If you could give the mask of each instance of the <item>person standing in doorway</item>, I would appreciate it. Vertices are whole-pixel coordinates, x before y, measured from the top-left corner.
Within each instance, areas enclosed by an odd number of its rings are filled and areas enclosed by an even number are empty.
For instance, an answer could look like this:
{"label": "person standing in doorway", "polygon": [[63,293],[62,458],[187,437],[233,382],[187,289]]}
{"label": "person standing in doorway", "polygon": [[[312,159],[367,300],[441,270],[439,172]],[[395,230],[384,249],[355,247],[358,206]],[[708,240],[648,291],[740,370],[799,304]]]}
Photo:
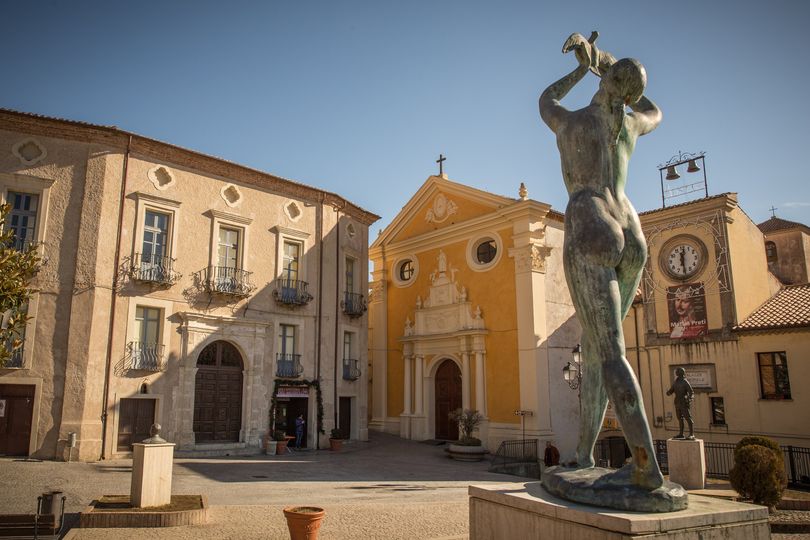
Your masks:
{"label": "person standing in doorway", "polygon": [[559,465],[560,459],[560,454],[558,449],[553,445],[551,441],[546,441],[546,446],[544,454],[544,463],[546,467],[549,467]]}
{"label": "person standing in doorway", "polygon": [[295,422],[296,442],[296,448],[301,448],[302,444],[305,426],[305,422],[303,414],[302,414],[297,417]]}

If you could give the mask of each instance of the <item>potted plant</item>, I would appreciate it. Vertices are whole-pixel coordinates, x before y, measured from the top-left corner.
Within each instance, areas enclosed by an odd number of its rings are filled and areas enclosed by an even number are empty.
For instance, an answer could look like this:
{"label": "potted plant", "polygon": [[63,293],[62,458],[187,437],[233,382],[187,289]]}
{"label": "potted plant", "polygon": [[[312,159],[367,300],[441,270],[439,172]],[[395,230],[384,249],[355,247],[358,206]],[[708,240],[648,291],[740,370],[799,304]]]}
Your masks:
{"label": "potted plant", "polygon": [[286,518],[291,540],[316,540],[318,536],[318,531],[325,512],[323,508],[312,506],[293,506],[282,509]]}
{"label": "potted plant", "polygon": [[274,431],[273,436],[274,441],[276,441],[277,449],[277,455],[283,455],[287,451],[287,447],[288,441],[286,437],[286,433],[282,430],[279,429]]}
{"label": "potted plant", "polygon": [[459,408],[449,413],[449,418],[458,423],[461,432],[461,436],[457,442],[450,444],[447,451],[451,458],[462,461],[480,461],[484,458],[487,451],[482,445],[481,440],[472,436],[473,432],[483,420],[483,416],[476,410],[468,409],[463,410]]}
{"label": "potted plant", "polygon": [[275,455],[277,451],[277,441],[273,440],[273,435],[271,431],[269,431],[264,435],[263,442],[264,450],[267,455]]}
{"label": "potted plant", "polygon": [[342,432],[337,428],[333,428],[330,433],[330,449],[333,451],[340,451],[342,447]]}

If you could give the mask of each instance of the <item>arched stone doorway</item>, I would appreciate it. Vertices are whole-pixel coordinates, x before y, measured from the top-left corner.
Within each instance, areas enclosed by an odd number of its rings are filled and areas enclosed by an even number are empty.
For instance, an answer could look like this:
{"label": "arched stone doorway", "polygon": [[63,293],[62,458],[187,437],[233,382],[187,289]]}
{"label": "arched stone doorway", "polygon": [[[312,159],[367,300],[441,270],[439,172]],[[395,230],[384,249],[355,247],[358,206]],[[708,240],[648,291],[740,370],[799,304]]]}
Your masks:
{"label": "arched stone doorway", "polygon": [[242,396],[242,380],[243,364],[241,355],[233,344],[220,340],[207,345],[200,354],[197,361],[197,369],[195,385],[194,418],[193,426],[196,443],[229,442],[238,442],[241,426]]}
{"label": "arched stone doorway", "polygon": [[458,440],[458,424],[449,418],[449,413],[462,407],[462,376],[460,370],[454,361],[447,359],[441,363],[436,372],[435,379],[435,438],[442,440]]}

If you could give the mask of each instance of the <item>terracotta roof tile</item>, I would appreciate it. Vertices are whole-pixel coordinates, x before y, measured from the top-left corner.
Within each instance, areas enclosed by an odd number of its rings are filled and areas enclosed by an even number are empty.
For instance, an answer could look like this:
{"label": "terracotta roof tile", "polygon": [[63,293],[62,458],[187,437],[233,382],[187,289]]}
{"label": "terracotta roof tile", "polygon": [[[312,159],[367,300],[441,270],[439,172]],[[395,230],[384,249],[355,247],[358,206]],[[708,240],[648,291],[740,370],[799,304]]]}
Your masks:
{"label": "terracotta roof tile", "polygon": [[734,330],[757,330],[791,328],[810,327],[810,284],[791,285],[782,289],[737,326]]}
{"label": "terracotta roof tile", "polygon": [[766,233],[795,228],[807,228],[804,224],[778,218],[774,216],[766,221],[757,225],[762,233]]}

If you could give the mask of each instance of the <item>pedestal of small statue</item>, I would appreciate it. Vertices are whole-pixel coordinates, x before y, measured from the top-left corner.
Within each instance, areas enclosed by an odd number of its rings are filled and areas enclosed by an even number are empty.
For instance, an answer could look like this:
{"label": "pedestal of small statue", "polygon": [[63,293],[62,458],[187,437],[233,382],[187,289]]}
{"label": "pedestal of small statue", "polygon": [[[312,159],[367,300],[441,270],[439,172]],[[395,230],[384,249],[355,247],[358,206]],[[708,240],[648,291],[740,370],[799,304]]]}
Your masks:
{"label": "pedestal of small statue", "polygon": [[699,439],[667,439],[667,455],[670,481],[681,485],[687,490],[701,489],[705,488],[706,465],[704,441]]}
{"label": "pedestal of small statue", "polygon": [[133,443],[133,467],[131,483],[130,502],[133,507],[151,507],[165,505],[171,503],[171,495],[174,443],[164,442],[160,443]]}

